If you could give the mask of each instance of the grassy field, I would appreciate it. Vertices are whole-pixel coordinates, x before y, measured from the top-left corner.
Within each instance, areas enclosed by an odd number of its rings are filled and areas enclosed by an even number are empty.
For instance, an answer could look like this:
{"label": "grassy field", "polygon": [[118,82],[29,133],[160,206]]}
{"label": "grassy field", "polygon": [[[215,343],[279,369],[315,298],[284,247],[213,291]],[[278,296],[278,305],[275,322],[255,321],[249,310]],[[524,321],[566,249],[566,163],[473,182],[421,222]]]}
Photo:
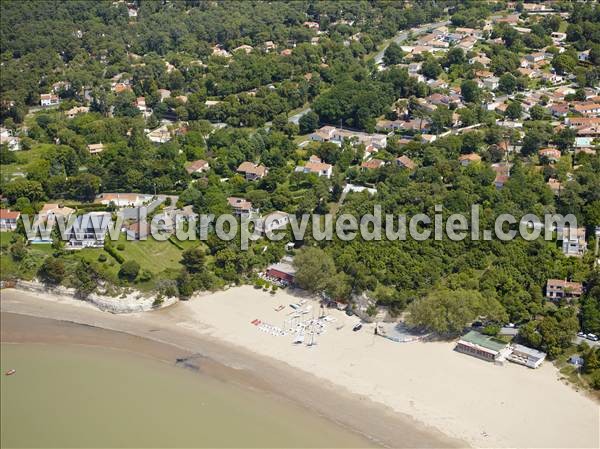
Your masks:
{"label": "grassy field", "polygon": [[[157,279],[175,279],[182,267],[180,263],[182,250],[169,241],[157,241],[150,238],[144,241],[128,241],[123,234],[118,241],[112,244],[123,257],[125,261],[134,260],[140,265],[140,272],[147,271],[153,275],[150,281],[137,283],[136,288],[147,290],[154,288]],[[116,281],[118,274],[121,265],[106,251],[102,248],[86,248],[77,252],[81,258],[95,263],[106,276]],[[185,249],[183,250],[203,245],[200,241],[182,241],[177,243]],[[104,262],[98,261],[102,254],[107,258]],[[123,250],[118,249],[122,244]]]}

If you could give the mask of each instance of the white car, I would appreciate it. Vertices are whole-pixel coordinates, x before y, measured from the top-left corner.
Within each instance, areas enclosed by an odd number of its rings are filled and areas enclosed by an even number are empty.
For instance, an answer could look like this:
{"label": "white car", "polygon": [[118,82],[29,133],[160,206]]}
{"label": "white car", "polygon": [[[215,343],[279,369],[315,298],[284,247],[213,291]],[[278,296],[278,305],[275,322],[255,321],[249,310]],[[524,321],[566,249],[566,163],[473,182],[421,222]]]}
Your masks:
{"label": "white car", "polygon": [[595,342],[599,340],[599,337],[594,334],[590,333],[588,333],[586,338],[589,340],[594,341],[596,341]]}

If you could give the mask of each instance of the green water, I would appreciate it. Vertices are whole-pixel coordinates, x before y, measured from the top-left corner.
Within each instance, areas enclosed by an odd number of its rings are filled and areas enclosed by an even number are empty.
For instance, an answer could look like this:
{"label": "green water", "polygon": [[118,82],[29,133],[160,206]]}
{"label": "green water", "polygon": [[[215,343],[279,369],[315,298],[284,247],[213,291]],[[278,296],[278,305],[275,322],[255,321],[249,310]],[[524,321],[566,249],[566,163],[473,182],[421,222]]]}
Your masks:
{"label": "green water", "polygon": [[[353,434],[286,401],[157,361],[114,350],[63,345],[1,344],[1,447],[363,447],[366,441]],[[5,376],[4,372],[12,367],[18,371],[14,376]]]}

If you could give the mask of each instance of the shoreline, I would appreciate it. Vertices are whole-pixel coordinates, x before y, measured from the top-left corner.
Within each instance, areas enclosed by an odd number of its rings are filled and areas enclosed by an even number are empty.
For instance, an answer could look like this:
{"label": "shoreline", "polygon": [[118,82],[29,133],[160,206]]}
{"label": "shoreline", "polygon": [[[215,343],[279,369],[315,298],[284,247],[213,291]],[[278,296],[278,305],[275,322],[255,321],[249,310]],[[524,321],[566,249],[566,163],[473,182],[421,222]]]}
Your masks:
{"label": "shoreline", "polygon": [[274,305],[298,302],[300,298],[285,291],[270,295],[246,286],[206,295],[197,295],[190,300],[156,311],[126,315],[113,315],[100,312],[85,302],[66,298],[40,297],[28,292],[4,290],[1,303],[3,311],[74,322],[126,333],[201,354],[211,360],[245,375],[250,374],[268,385],[268,390],[288,398],[345,427],[369,436],[377,443],[391,447],[597,447],[599,415],[597,404],[559,380],[555,367],[547,364],[536,370],[513,364],[498,366],[452,351],[453,343],[441,342],[398,343],[372,335],[371,325],[365,325],[361,332],[352,332],[352,318],[334,310],[328,312],[347,325],[339,330],[330,328],[321,336],[318,345],[310,348],[291,345],[290,337],[277,337],[261,332],[249,323],[254,317],[278,325],[285,317],[272,309]]}
{"label": "shoreline", "polygon": [[[141,314],[115,315],[100,311],[85,302],[63,297],[39,296],[32,292],[4,289],[1,302],[2,331],[2,343],[66,343],[96,346],[127,351],[173,364],[177,358],[193,357],[201,360],[195,365],[202,374],[289,401],[346,430],[364,438],[366,443],[382,447],[417,447],[421,448],[466,447],[466,443],[449,437],[406,416],[399,415],[388,408],[365,397],[357,397],[306,373],[301,373],[283,362],[267,358],[204,335],[192,335],[175,327],[170,329],[163,326],[173,324],[159,317],[166,309]],[[7,322],[15,320],[35,320],[36,326],[43,322],[47,331],[34,336],[28,331],[16,335]]]}

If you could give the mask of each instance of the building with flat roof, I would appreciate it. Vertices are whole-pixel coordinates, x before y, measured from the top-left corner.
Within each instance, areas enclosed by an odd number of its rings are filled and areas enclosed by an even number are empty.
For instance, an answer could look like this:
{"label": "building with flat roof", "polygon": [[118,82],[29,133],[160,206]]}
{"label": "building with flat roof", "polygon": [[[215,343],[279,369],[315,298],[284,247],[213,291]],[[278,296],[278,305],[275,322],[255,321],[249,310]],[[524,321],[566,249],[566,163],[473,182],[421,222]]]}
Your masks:
{"label": "building with flat roof", "polygon": [[514,344],[511,348],[512,350],[507,357],[508,360],[512,362],[521,364],[531,368],[538,368],[542,364],[546,357],[546,353],[537,350],[518,344]]}
{"label": "building with flat roof", "polygon": [[296,270],[290,262],[283,261],[278,263],[273,264],[268,267],[266,272],[266,276],[270,278],[274,278],[280,281],[285,282],[290,284],[294,283]]}

